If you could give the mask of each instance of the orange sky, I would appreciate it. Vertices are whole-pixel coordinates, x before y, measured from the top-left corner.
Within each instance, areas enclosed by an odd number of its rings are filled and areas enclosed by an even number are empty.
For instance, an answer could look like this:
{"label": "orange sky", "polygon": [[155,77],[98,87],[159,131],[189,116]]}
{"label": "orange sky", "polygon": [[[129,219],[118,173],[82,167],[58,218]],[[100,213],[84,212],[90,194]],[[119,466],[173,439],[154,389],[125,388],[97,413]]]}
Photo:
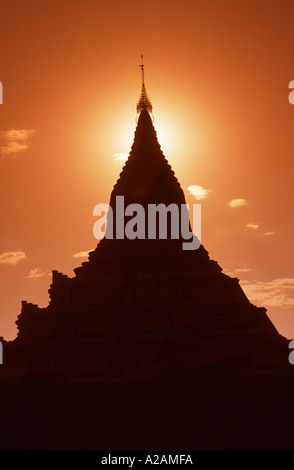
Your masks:
{"label": "orange sky", "polygon": [[[153,104],[154,122],[162,148],[185,192],[188,204],[199,202],[188,192],[188,187],[198,185],[209,191],[202,201],[202,242],[211,255],[230,276],[239,278],[252,303],[267,307],[269,316],[280,332],[290,339],[294,337],[293,205],[294,107],[288,100],[288,84],[294,77],[294,3],[287,1],[242,1],[152,0],[147,2],[110,0],[103,2],[96,0],[11,0],[1,5],[0,26],[0,80],[3,85],[3,102],[0,106],[0,207],[1,221],[0,244],[0,335],[13,340],[17,331],[14,323],[21,308],[21,300],[27,300],[45,307],[49,302],[50,270],[57,269],[71,276],[74,268],[87,258],[73,256],[95,248],[93,208],[96,204],[109,201],[110,193],[124,163],[113,155],[130,151],[135,128],[136,102],[140,93],[140,54],[144,53],[147,90]],[[233,208],[228,204],[235,199],[242,199],[244,204]]]}

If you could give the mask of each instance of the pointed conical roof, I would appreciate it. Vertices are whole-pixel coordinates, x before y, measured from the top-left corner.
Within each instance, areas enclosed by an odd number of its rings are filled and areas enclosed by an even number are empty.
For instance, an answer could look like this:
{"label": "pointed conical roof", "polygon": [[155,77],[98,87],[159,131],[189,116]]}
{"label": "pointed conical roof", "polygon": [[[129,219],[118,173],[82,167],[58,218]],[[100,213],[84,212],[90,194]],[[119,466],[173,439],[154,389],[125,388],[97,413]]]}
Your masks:
{"label": "pointed conical roof", "polygon": [[146,208],[147,204],[153,203],[157,204],[162,203],[166,204],[175,203],[179,205],[185,204],[185,199],[184,194],[174,173],[162,152],[153,123],[153,119],[151,119],[152,105],[146,92],[144,66],[143,61],[143,55],[141,55],[142,62],[140,66],[142,75],[142,86],[140,98],[137,105],[138,120],[133,143],[129,157],[112,192],[110,202],[110,206],[114,209],[116,196],[120,195],[125,197],[126,204],[134,203],[141,204]]}
{"label": "pointed conical roof", "polygon": [[[129,156],[111,193],[110,199],[111,215],[111,232],[114,238],[106,236],[99,243],[95,251],[91,252],[88,260],[94,264],[113,258],[126,258],[126,256],[143,259],[145,253],[153,254],[159,263],[159,259],[169,257],[180,252],[182,261],[187,257],[182,254],[183,243],[188,241],[182,238],[181,227],[179,227],[179,237],[175,239],[171,234],[171,218],[167,222],[167,238],[163,239],[159,234],[159,226],[156,227],[156,239],[150,239],[148,235],[148,212],[151,204],[158,206],[164,204],[166,208],[172,204],[179,207],[179,224],[180,224],[183,205],[186,205],[185,195],[175,174],[164,155],[160,145],[151,115],[152,106],[147,94],[144,79],[144,68],[142,64],[142,87],[141,96],[137,105],[138,116],[134,139]],[[144,207],[145,213],[145,239],[136,239],[129,240],[125,237],[121,239],[116,237],[116,223],[117,199],[120,195],[124,197],[124,208],[131,204],[138,204]],[[208,252],[201,246],[194,255],[199,260],[208,259]],[[188,242],[195,238],[192,234],[191,227],[189,226],[191,237]],[[129,219],[125,216],[124,221],[125,227]],[[78,267],[75,272],[79,271]]]}
{"label": "pointed conical roof", "polygon": [[164,155],[157,139],[157,135],[150,116],[147,110],[142,110],[139,117],[133,143],[129,157],[112,192],[110,202],[112,208],[115,204],[115,197],[119,195],[124,196],[126,204],[135,203],[141,204],[145,206],[152,203],[157,204],[162,203],[166,204],[175,203],[179,205],[185,203],[185,199],[184,194],[175,174]]}

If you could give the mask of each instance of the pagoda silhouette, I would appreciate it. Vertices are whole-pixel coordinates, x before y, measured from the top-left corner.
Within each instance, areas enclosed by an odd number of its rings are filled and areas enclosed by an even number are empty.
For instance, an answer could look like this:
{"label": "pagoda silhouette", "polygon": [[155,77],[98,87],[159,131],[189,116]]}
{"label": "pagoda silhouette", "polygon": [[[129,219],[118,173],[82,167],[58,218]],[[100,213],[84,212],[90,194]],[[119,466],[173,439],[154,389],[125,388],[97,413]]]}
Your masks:
{"label": "pagoda silhouette", "polygon": [[[76,268],[72,278],[53,270],[49,304],[45,309],[23,300],[21,313],[17,318],[18,336],[12,341],[3,341],[3,364],[0,369],[3,399],[14,405],[9,409],[18,424],[17,430],[12,425],[8,414],[4,414],[2,441],[2,448],[93,448],[180,448],[275,447],[278,438],[287,447],[292,440],[287,432],[281,433],[281,423],[268,418],[269,407],[285,401],[293,387],[288,355],[289,340],[281,336],[268,317],[265,308],[256,307],[248,299],[239,284],[239,280],[226,275],[216,261],[211,260],[202,244],[195,250],[183,250],[183,238],[174,239],[168,230],[168,237],[151,239],[104,237],[82,265]],[[116,198],[123,195],[125,205],[138,204],[147,209],[150,204],[174,204],[179,208],[186,204],[184,193],[158,142],[152,119],[152,104],[147,95],[142,64],[142,90],[137,106],[137,125],[131,151],[110,196],[110,206],[116,221]],[[32,413],[35,421],[24,433],[19,421],[32,423]]]}

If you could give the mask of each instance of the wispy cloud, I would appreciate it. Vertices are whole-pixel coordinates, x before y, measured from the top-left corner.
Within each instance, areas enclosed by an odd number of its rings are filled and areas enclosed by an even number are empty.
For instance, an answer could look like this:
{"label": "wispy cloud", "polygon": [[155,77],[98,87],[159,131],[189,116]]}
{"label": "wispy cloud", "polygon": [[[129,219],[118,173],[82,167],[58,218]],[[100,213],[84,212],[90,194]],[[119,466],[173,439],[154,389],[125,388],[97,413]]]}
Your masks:
{"label": "wispy cloud", "polygon": [[116,153],[112,155],[115,160],[118,161],[126,161],[128,158],[129,154],[125,153]]}
{"label": "wispy cloud", "polygon": [[223,272],[227,275],[231,277],[235,277],[237,274],[246,273],[247,273],[253,269],[251,268],[243,268],[229,269],[223,268]]}
{"label": "wispy cloud", "polygon": [[204,199],[208,196],[211,190],[205,189],[202,187],[198,185],[192,185],[187,188],[189,193],[197,199],[199,200]]}
{"label": "wispy cloud", "polygon": [[247,203],[246,199],[238,198],[240,199],[233,199],[227,204],[232,208],[240,207],[248,205],[248,201]]}
{"label": "wispy cloud", "polygon": [[270,236],[274,234],[276,232],[272,231],[268,231],[270,232],[265,232],[264,235],[266,236]]}
{"label": "wispy cloud", "polygon": [[250,281],[245,280],[239,282],[251,302],[259,306],[272,307],[290,308],[294,306],[294,278],[280,278],[265,282],[256,280]]}
{"label": "wispy cloud", "polygon": [[33,129],[14,129],[10,130],[1,132],[0,137],[0,155],[4,158],[15,154],[21,151],[25,151],[29,148],[31,137],[37,132]]}
{"label": "wispy cloud", "polygon": [[24,277],[27,279],[31,279],[35,280],[39,279],[44,276],[47,275],[51,274],[51,272],[42,270],[42,269],[38,267],[30,270],[28,275]]}
{"label": "wispy cloud", "polygon": [[0,255],[0,264],[8,264],[12,266],[16,265],[17,264],[22,260],[27,259],[25,252],[21,251],[12,251],[10,252],[5,252],[1,254]]}
{"label": "wispy cloud", "polygon": [[234,272],[239,273],[245,273],[251,271],[251,268],[238,268],[234,270],[236,271]]}
{"label": "wispy cloud", "polygon": [[259,224],[256,224],[250,223],[246,225],[246,227],[252,229],[252,230],[256,230],[259,226]]}
{"label": "wispy cloud", "polygon": [[74,258],[81,258],[88,257],[89,253],[94,250],[90,250],[88,251],[84,251],[78,252],[73,255]]}

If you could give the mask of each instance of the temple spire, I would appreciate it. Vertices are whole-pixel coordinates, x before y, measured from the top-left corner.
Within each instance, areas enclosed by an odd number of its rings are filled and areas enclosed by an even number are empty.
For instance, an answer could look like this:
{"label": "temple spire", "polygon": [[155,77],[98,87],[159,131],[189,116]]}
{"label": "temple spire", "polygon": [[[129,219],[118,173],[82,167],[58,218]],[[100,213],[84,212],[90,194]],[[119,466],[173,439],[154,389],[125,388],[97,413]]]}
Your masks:
{"label": "temple spire", "polygon": [[146,110],[150,113],[152,113],[152,105],[150,100],[149,99],[146,91],[145,82],[144,66],[143,59],[143,55],[141,55],[141,64],[140,64],[142,79],[142,86],[140,98],[137,104],[137,113],[140,114],[142,110]]}

